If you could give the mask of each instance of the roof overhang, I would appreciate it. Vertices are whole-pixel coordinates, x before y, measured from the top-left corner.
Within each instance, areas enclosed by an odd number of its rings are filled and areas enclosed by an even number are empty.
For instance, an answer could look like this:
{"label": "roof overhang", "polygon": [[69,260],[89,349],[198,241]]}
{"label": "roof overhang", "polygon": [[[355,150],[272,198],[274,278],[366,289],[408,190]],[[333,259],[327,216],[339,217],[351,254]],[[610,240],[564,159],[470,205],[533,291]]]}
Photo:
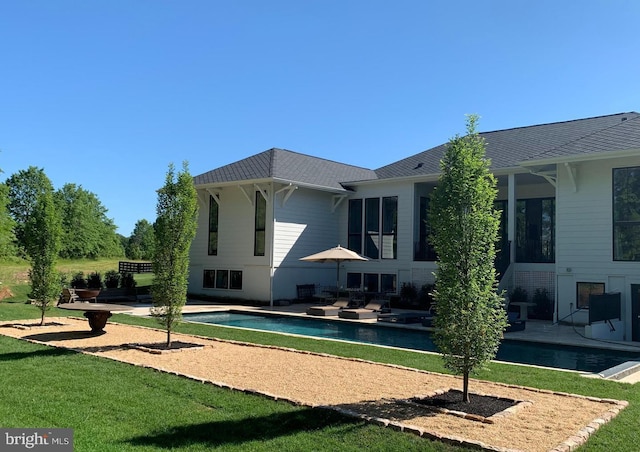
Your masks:
{"label": "roof overhang", "polygon": [[526,168],[535,167],[539,167],[548,165],[580,162],[585,161],[592,161],[616,158],[633,157],[637,157],[640,153],[640,149],[635,148],[624,150],[600,153],[586,153],[553,157],[549,158],[535,159],[531,159],[520,162],[520,165]]}

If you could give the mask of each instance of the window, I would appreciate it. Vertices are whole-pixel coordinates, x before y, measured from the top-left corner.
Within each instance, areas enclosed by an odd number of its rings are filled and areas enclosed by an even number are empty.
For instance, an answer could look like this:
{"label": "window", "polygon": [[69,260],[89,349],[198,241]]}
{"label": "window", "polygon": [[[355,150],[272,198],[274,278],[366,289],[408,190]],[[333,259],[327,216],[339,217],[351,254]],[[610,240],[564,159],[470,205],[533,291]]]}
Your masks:
{"label": "window", "polygon": [[617,261],[640,261],[640,167],[613,169],[613,259]]}
{"label": "window", "polygon": [[589,309],[589,297],[592,295],[600,295],[604,294],[605,287],[605,283],[582,282],[578,282],[577,285],[577,297],[576,297],[578,309]]}
{"label": "window", "polygon": [[380,198],[369,198],[365,200],[365,233],[364,256],[374,259],[379,259],[379,245],[380,223],[379,212]]}
{"label": "window", "polygon": [[204,270],[203,279],[203,288],[214,288],[215,286],[215,270]]}
{"label": "window", "polygon": [[349,200],[348,239],[348,248],[353,251],[360,254],[362,253],[362,229],[363,225],[362,220],[362,199],[353,199]]}
{"label": "window", "polygon": [[418,234],[419,238],[418,243],[415,244],[414,255],[414,260],[419,261],[435,261],[436,259],[435,249],[428,239],[431,233],[431,228],[428,220],[429,212],[429,197],[425,196],[421,196],[419,200],[419,217]]}
{"label": "window", "polygon": [[362,274],[360,273],[347,273],[347,289],[357,290],[361,290],[362,288]]}
{"label": "window", "polygon": [[221,289],[226,289],[228,288],[229,278],[229,274],[228,270],[217,270],[216,273],[216,288]]}
{"label": "window", "polygon": [[395,259],[397,254],[397,197],[386,197],[382,199],[382,259]]}
{"label": "window", "polygon": [[260,192],[256,191],[255,196],[255,223],[254,246],[254,256],[265,256],[266,231],[266,201]]}
{"label": "window", "polygon": [[367,292],[379,292],[379,286],[378,282],[379,276],[378,274],[369,273],[365,273],[364,276],[364,291]]}
{"label": "window", "polygon": [[381,288],[382,293],[397,293],[396,274],[380,274]]}
{"label": "window", "polygon": [[230,289],[237,290],[241,290],[242,288],[242,271],[238,271],[232,270],[230,272]]}
{"label": "window", "polygon": [[219,207],[218,204],[213,196],[210,196],[209,211],[209,228],[208,251],[208,255],[217,255],[218,247],[218,211]]}
{"label": "window", "polygon": [[381,198],[364,198],[364,216],[363,212],[363,199],[354,199],[349,201],[348,236],[348,248],[371,259],[397,259],[397,197],[385,197]]}
{"label": "window", "polygon": [[222,269],[223,270],[204,270],[203,277],[203,288],[229,289],[238,290],[242,290],[242,271]]}
{"label": "window", "polygon": [[516,204],[516,262],[555,263],[555,198],[541,198],[536,199],[518,200]]}

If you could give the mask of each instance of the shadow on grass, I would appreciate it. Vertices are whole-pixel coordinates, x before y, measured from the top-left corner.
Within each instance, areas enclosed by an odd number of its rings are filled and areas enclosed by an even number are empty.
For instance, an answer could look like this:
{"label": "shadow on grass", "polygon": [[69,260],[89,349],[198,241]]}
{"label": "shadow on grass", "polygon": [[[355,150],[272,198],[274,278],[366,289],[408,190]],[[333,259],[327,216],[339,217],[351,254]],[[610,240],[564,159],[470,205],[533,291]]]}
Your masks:
{"label": "shadow on grass", "polygon": [[11,361],[24,359],[28,358],[43,357],[53,357],[69,355],[78,353],[71,350],[60,348],[47,348],[47,349],[24,352],[20,352],[0,353],[0,361]]}
{"label": "shadow on grass", "polygon": [[362,422],[342,415],[331,410],[316,408],[307,408],[293,412],[273,414],[261,417],[255,417],[232,421],[217,421],[176,427],[147,435],[132,438],[125,442],[135,446],[151,446],[169,449],[198,444],[202,444],[208,447],[220,446],[226,444],[240,444],[253,441],[266,441],[282,436],[287,436],[298,432],[319,430],[330,426],[349,425],[356,426]]}

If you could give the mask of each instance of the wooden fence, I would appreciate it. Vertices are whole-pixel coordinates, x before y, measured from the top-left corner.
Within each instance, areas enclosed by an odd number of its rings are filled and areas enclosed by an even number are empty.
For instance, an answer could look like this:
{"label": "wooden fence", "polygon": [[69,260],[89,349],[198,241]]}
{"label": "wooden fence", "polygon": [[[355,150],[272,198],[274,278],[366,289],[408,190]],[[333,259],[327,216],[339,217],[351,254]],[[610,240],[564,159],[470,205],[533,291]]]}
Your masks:
{"label": "wooden fence", "polygon": [[149,273],[153,272],[152,266],[152,262],[135,262],[119,261],[119,273],[123,274],[124,273]]}

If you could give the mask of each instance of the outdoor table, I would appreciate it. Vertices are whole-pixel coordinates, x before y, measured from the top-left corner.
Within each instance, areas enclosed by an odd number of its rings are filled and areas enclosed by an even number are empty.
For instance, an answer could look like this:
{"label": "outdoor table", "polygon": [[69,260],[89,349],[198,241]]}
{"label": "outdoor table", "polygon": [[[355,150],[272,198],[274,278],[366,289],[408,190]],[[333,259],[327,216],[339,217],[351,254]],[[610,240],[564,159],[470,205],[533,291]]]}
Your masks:
{"label": "outdoor table", "polygon": [[515,306],[519,306],[520,310],[520,320],[528,320],[528,307],[532,306],[536,306],[536,303],[530,302],[512,302],[511,304]]}
{"label": "outdoor table", "polygon": [[92,332],[97,333],[103,333],[108,318],[112,316],[111,312],[114,311],[129,311],[133,309],[130,306],[114,304],[81,302],[74,302],[57,305],[58,308],[66,310],[71,310],[84,311],[84,315],[88,320]]}

